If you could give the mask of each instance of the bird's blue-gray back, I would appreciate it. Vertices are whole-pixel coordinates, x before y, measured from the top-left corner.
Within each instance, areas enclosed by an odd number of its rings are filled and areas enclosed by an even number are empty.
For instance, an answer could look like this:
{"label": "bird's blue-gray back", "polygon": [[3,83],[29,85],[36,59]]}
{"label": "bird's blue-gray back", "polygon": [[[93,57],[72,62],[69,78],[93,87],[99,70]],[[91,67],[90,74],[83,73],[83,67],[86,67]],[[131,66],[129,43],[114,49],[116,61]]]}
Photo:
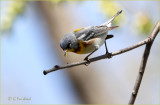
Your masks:
{"label": "bird's blue-gray back", "polygon": [[84,29],[82,29],[77,32],[75,32],[76,38],[79,40],[85,41],[89,40],[93,38],[100,37],[98,36],[103,35],[108,32],[108,27],[106,26],[91,26],[93,27],[88,27]]}

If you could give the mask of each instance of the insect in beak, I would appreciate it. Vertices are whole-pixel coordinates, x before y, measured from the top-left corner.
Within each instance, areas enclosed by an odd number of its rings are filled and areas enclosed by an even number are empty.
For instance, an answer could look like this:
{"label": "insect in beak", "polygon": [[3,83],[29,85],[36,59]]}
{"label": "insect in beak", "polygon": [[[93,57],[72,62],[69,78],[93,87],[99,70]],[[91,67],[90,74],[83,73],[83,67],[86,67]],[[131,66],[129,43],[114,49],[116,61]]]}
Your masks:
{"label": "insect in beak", "polygon": [[66,49],[64,52],[64,56],[66,57],[68,52]]}

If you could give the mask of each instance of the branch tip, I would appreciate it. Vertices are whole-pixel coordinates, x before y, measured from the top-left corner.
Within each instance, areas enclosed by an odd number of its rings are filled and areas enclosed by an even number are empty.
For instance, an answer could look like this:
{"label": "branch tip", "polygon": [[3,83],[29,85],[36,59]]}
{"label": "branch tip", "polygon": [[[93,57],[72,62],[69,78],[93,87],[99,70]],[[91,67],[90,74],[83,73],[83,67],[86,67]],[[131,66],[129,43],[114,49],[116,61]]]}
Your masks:
{"label": "branch tip", "polygon": [[44,70],[43,73],[45,75],[48,73]]}

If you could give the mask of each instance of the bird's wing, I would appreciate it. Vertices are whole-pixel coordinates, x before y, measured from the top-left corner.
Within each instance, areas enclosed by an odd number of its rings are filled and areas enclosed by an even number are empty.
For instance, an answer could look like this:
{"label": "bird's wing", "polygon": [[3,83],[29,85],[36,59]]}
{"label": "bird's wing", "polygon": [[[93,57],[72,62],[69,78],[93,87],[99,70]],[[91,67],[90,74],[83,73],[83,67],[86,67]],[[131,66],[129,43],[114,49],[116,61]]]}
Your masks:
{"label": "bird's wing", "polygon": [[107,34],[107,33],[110,29],[106,26],[91,26],[93,27],[88,27],[75,30],[74,32],[76,36],[77,39],[80,40],[86,41],[91,39],[94,38],[98,37],[102,35]]}
{"label": "bird's wing", "polygon": [[77,29],[73,31],[73,32],[78,40],[86,41],[91,39],[94,38],[98,37],[102,35],[107,34],[108,31],[118,27],[118,26],[111,27],[111,24],[114,19],[120,14],[121,14],[122,10],[118,12],[112,17],[112,18],[103,24],[99,26],[92,26],[84,28]]}

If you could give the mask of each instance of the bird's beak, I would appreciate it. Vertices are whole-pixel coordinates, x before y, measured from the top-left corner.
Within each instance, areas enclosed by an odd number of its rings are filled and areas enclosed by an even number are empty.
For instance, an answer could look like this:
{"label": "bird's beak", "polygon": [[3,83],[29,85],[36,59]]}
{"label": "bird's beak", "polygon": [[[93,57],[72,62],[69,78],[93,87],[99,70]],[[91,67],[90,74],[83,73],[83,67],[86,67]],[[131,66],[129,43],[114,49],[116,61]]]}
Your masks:
{"label": "bird's beak", "polygon": [[68,51],[66,49],[64,52],[64,56],[67,56]]}

